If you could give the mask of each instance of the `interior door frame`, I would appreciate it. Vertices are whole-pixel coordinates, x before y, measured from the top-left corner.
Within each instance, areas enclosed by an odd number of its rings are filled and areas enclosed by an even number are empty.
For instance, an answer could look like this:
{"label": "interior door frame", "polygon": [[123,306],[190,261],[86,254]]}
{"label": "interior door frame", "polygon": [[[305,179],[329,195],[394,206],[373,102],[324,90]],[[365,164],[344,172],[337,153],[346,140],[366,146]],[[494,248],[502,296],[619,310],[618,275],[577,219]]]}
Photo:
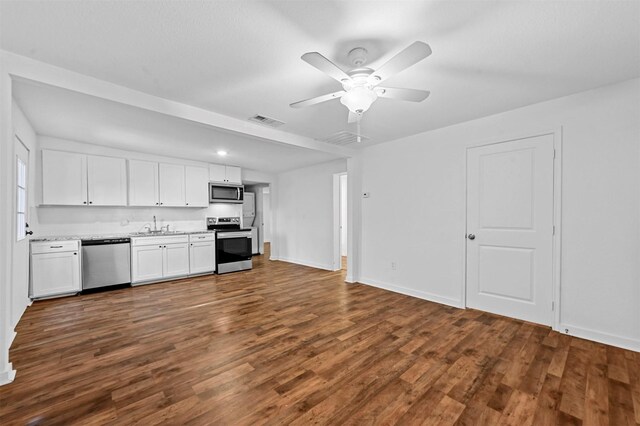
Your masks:
{"label": "interior door frame", "polygon": [[554,234],[552,240],[552,302],[553,310],[552,329],[559,332],[561,315],[561,279],[562,261],[561,256],[562,216],[561,212],[562,192],[562,126],[555,129],[543,131],[530,131],[523,134],[498,138],[494,137],[469,143],[464,152],[465,157],[464,180],[465,184],[464,199],[465,214],[461,229],[461,234],[465,239],[462,252],[463,272],[463,281],[461,299],[463,308],[467,309],[467,246],[466,242],[467,226],[468,178],[467,174],[468,166],[468,151],[474,148],[548,135],[553,135],[554,156],[553,175],[553,218]]}

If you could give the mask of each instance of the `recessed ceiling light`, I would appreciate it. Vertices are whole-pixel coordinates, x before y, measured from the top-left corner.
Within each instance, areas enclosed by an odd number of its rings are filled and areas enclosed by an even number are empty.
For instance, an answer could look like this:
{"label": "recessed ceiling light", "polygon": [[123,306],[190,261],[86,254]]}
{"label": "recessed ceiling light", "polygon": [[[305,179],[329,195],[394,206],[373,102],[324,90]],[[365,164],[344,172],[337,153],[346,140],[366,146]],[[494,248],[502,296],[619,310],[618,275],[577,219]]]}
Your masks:
{"label": "recessed ceiling light", "polygon": [[225,156],[227,155],[227,151],[223,150],[218,150],[217,153],[219,156]]}

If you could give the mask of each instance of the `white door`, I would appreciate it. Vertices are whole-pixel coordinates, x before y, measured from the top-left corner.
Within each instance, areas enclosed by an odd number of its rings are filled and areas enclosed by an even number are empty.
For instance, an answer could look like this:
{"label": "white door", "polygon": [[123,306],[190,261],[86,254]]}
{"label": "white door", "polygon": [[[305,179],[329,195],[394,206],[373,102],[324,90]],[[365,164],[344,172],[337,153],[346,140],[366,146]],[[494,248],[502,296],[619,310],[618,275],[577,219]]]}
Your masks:
{"label": "white door", "polygon": [[87,156],[88,178],[88,202],[90,205],[109,206],[127,206],[127,183],[126,160],[118,158],[98,156]]}
{"label": "white door", "polygon": [[77,292],[81,291],[80,280],[80,267],[78,251],[68,252],[41,253],[32,255],[32,296],[35,298]]}
{"label": "white door", "polygon": [[87,172],[86,155],[73,153],[47,150],[42,150],[43,204],[54,205],[87,205]]}
{"label": "white door", "polygon": [[546,135],[468,149],[467,169],[467,306],[482,310],[546,325],[552,325],[553,172],[554,150],[553,135]]}
{"label": "white door", "polygon": [[158,163],[154,162],[137,160],[129,160],[129,205],[134,206],[155,206],[159,205],[159,188]]}
{"label": "white door", "polygon": [[242,183],[241,174],[241,168],[239,167],[230,166],[226,166],[225,171],[226,178],[226,182],[232,184],[236,184],[240,185]]}
{"label": "white door", "polygon": [[[29,302],[29,245],[28,234],[33,233],[28,229],[29,195],[30,191],[29,168],[30,152],[17,136],[15,138],[15,150],[16,154],[14,195],[15,207],[13,242],[13,279],[11,290],[13,302],[10,306],[17,307],[26,307]],[[11,310],[11,329],[16,325],[22,313]]]}
{"label": "white door", "polygon": [[212,272],[215,270],[215,241],[207,241],[205,242],[195,242],[190,244],[190,254],[189,258],[190,264],[190,273],[193,274]]}
{"label": "white door", "polygon": [[185,197],[187,206],[204,207],[208,207],[209,205],[208,191],[209,171],[207,168],[195,166],[185,166],[185,182],[186,192]]}
{"label": "white door", "polygon": [[188,275],[189,273],[189,243],[180,243],[178,244],[169,244],[164,246],[164,267],[163,274],[164,278]]}
{"label": "white door", "polygon": [[160,163],[159,168],[160,205],[167,206],[185,206],[185,168],[183,165],[179,165]]}
{"label": "white door", "polygon": [[131,250],[132,252],[132,260],[131,264],[132,270],[132,282],[136,283],[137,282],[148,281],[161,279],[163,276],[163,253],[164,251],[161,245],[155,245],[151,246],[133,246]]}

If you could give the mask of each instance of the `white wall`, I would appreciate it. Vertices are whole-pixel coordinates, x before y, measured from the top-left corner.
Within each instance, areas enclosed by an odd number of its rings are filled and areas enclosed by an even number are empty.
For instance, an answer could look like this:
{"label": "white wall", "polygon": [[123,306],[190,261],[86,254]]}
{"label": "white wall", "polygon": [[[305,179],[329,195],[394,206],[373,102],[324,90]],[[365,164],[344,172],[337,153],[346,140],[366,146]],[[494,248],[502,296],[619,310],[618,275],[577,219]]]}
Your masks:
{"label": "white wall", "polygon": [[278,247],[277,259],[330,270],[333,270],[333,235],[334,231],[333,214],[333,174],[346,171],[346,160],[340,160],[286,172],[279,174],[277,178],[277,209],[273,212],[276,217],[277,228],[272,236]]}
{"label": "white wall", "polygon": [[[158,227],[169,224],[173,230],[200,230],[205,228],[205,218],[209,216],[241,216],[241,204],[213,204],[206,208],[114,207],[52,206],[40,206],[35,209],[37,224],[32,227],[35,236],[103,234],[136,232],[143,230],[145,224],[152,224],[154,214],[157,218]],[[51,149],[99,155],[115,156],[125,158],[157,161],[204,166],[208,164],[119,150],[100,146],[45,136],[38,136],[36,198],[41,199],[42,184],[41,171],[41,149]]]}
{"label": "white wall", "polygon": [[[372,193],[370,198],[357,200],[362,203],[360,281],[456,306],[462,305],[465,238],[465,151],[468,146],[483,141],[496,141],[562,127],[563,150],[562,201],[562,267],[560,311],[560,329],[575,335],[640,350],[640,78],[538,104],[367,148],[362,155],[362,190]],[[400,219],[401,225],[388,226],[389,218]],[[397,271],[391,271],[391,261],[397,262]]]}

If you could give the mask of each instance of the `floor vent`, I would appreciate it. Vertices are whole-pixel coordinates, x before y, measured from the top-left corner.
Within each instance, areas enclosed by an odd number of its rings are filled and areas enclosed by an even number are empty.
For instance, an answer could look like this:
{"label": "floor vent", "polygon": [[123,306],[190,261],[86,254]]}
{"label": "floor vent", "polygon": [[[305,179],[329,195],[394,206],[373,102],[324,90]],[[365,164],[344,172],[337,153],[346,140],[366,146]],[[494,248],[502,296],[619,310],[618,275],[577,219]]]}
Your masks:
{"label": "floor vent", "polygon": [[[341,131],[320,140],[320,141],[325,142],[331,144],[342,146],[348,145],[353,143],[357,143],[357,139],[358,135],[347,131]],[[369,137],[360,134],[361,141],[364,142],[370,139]]]}
{"label": "floor vent", "polygon": [[260,115],[256,115],[249,118],[249,121],[253,121],[267,126],[274,127],[279,127],[286,123],[283,122],[275,119]]}

